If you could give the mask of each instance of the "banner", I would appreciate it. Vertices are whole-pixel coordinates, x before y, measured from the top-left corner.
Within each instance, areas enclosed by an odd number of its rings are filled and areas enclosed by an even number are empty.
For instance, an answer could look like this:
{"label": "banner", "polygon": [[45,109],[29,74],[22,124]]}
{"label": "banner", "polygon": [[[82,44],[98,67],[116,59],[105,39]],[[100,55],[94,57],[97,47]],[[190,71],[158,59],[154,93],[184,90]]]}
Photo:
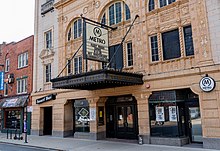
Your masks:
{"label": "banner", "polygon": [[164,108],[165,107],[156,107],[156,121],[165,121]]}
{"label": "banner", "polygon": [[4,72],[0,72],[0,90],[4,90]]}
{"label": "banner", "polygon": [[107,62],[109,61],[109,57],[108,46],[109,48],[108,39],[108,30],[106,29],[93,24],[88,23],[85,21],[84,20],[84,25],[83,42],[84,43],[83,46],[84,58],[86,59],[98,61],[103,62]]}
{"label": "banner", "polygon": [[169,106],[169,121],[177,121],[177,107],[175,106]]}

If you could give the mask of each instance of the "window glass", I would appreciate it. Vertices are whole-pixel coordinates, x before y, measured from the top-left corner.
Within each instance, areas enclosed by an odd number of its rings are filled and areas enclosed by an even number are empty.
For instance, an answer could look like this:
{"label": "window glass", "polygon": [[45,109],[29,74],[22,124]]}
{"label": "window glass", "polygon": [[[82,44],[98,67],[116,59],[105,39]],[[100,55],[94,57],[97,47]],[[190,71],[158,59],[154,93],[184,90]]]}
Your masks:
{"label": "window glass", "polygon": [[181,55],[180,50],[179,33],[177,28],[176,30],[170,31],[162,34],[162,38],[163,50],[163,56],[164,60],[172,59],[177,58],[179,58]]}
{"label": "window glass", "polygon": [[[100,21],[101,23],[106,24],[106,20],[107,20],[109,25],[111,26],[112,25],[117,24],[123,21],[128,20],[132,17],[131,16],[130,10],[128,6],[128,5],[123,2],[117,2],[109,6],[103,14]],[[108,15],[105,14],[107,13]]]}
{"label": "window glass", "polygon": [[127,43],[127,58],[128,66],[133,66],[133,56],[132,47],[132,43]]}
{"label": "window glass", "polygon": [[24,53],[23,53],[18,56],[18,68],[20,68],[28,66],[28,52]]}
{"label": "window glass", "polygon": [[81,56],[79,57],[75,57],[74,60],[74,74],[77,74],[82,73],[82,57]]}
{"label": "window glass", "polygon": [[78,132],[89,132],[90,130],[90,121],[89,104],[87,100],[77,100],[74,102],[75,118],[75,131]]}
{"label": "window glass", "polygon": [[9,59],[6,59],[5,65],[6,63],[5,72],[7,72],[9,71],[9,63],[10,65]]}
{"label": "window glass", "polygon": [[121,22],[122,16],[121,6],[121,2],[119,2],[115,4],[116,10],[116,24],[120,22]]}
{"label": "window glass", "polygon": [[52,31],[51,30],[45,33],[46,41],[46,48],[51,48],[52,46]]}
{"label": "window glass", "polygon": [[27,78],[22,79],[18,80],[17,81],[17,92],[18,94],[22,93],[26,93],[27,91]]}
{"label": "window glass", "polygon": [[172,3],[176,1],[177,0],[159,0],[160,4],[160,7],[162,7]]}
{"label": "window glass", "polygon": [[188,26],[183,28],[184,34],[185,49],[186,56],[194,55],[194,48],[193,44],[192,31],[191,26]]}
{"label": "window glass", "polygon": [[155,9],[155,7],[154,0],[149,0],[149,11],[153,11],[151,10]]}
{"label": "window glass", "polygon": [[157,36],[152,36],[151,38],[150,36],[151,44],[151,55],[152,57],[151,56],[152,61],[158,61],[159,60],[158,49],[158,45]]}
{"label": "window glass", "polygon": [[20,129],[21,111],[19,110],[12,110],[8,111],[5,111],[5,118],[6,116],[5,125],[4,124],[5,128],[18,129]]}
{"label": "window glass", "polygon": [[149,108],[150,106],[150,116],[151,132],[151,136],[168,137],[179,137],[178,127],[177,118],[177,109],[176,104],[171,102],[169,103],[164,103],[160,102],[162,103],[150,103]]}
{"label": "window glass", "polygon": [[129,20],[131,18],[130,11],[130,10],[127,4],[125,4],[125,12],[126,20]]}
{"label": "window glass", "polygon": [[82,21],[83,20],[79,19],[75,21],[73,25],[74,31],[73,30],[74,34],[72,35],[74,35],[74,39],[78,38],[82,36]]}
{"label": "window glass", "polygon": [[71,60],[67,60],[68,65],[67,66],[67,73],[68,75],[72,73],[72,71]]}
{"label": "window glass", "polygon": [[115,23],[114,9],[114,5],[111,5],[109,8],[109,24],[112,25]]}
{"label": "window glass", "polygon": [[119,44],[118,45],[110,46],[109,49],[109,60],[111,60],[110,64],[110,68],[119,69],[119,70],[123,68],[124,64],[123,66],[123,46]]}
{"label": "window glass", "polygon": [[71,39],[71,35],[72,31],[71,27],[68,32],[68,35],[67,40],[70,41]]}
{"label": "window glass", "polygon": [[102,25],[103,24],[106,24],[106,14],[104,14],[101,20]]}
{"label": "window glass", "polygon": [[4,96],[7,96],[8,94],[8,83],[4,83]]}
{"label": "window glass", "polygon": [[51,78],[51,64],[49,64],[45,66],[46,70],[45,69],[46,75],[46,82],[50,82]]}

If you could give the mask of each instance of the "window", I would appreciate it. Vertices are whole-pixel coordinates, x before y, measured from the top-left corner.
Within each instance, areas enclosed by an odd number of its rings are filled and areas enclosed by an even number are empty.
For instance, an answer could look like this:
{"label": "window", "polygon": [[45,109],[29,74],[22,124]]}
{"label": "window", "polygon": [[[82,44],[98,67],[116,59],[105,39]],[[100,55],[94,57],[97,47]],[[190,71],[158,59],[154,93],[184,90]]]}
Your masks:
{"label": "window", "polygon": [[132,43],[130,42],[131,43],[127,43],[127,65],[129,66],[133,66],[133,56],[132,47]]}
{"label": "window", "polygon": [[186,56],[194,55],[194,48],[193,44],[192,31],[191,26],[188,26],[183,28],[184,34],[185,49],[185,52]]}
{"label": "window", "polygon": [[78,132],[90,132],[90,119],[89,104],[87,100],[77,100],[74,102],[75,118],[75,131]]}
{"label": "window", "polygon": [[6,118],[4,126],[6,128],[16,129],[20,129],[21,122],[20,124],[21,116],[21,110],[8,110],[10,111],[5,111],[5,118]]}
{"label": "window", "polygon": [[70,41],[71,39],[72,29],[70,28],[68,32],[68,34],[67,37],[68,35],[67,40]]}
{"label": "window", "polygon": [[45,72],[46,79],[45,77],[46,81],[46,82],[50,82],[51,78],[51,64],[47,64],[45,67],[45,70],[46,74]]}
{"label": "window", "polygon": [[67,60],[67,65],[68,63],[67,68],[67,75],[71,74],[72,73],[71,60]]}
{"label": "window", "polygon": [[[123,67],[123,46],[119,44],[118,45],[114,45],[109,47],[109,58],[111,62],[110,63],[110,68],[112,68],[121,70]],[[117,49],[117,53],[116,51]]]}
{"label": "window", "polygon": [[46,48],[52,48],[52,30],[51,30],[47,32],[46,31],[45,36],[46,44]]}
{"label": "window", "polygon": [[7,96],[8,94],[8,83],[4,83],[4,96]]}
{"label": "window", "polygon": [[170,59],[179,58],[181,56],[180,49],[179,34],[178,29],[164,33],[162,33],[162,37],[163,53],[163,59],[166,60]]}
{"label": "window", "polygon": [[74,25],[74,39],[78,38],[82,36],[82,21],[83,20],[79,19],[75,21],[73,27]]}
{"label": "window", "polygon": [[27,78],[22,79],[18,80],[17,81],[17,94],[26,93],[27,93]]}
{"label": "window", "polygon": [[28,53],[26,52],[27,53],[20,54],[18,57],[18,68],[22,68],[23,67],[28,66]]}
{"label": "window", "polygon": [[158,43],[157,36],[152,36],[151,38],[150,36],[151,50],[151,61],[153,62],[154,61],[158,61],[159,60],[158,49]]}
{"label": "window", "polygon": [[104,14],[102,18],[101,23],[105,25],[106,23],[106,14]]}
{"label": "window", "polygon": [[74,58],[74,74],[77,74],[82,73],[82,57],[81,56],[79,57]]}
{"label": "window", "polygon": [[149,11],[153,11],[151,10],[155,9],[155,5],[154,0],[149,0]]}
{"label": "window", "polygon": [[160,7],[162,7],[172,3],[176,1],[174,0],[159,0],[160,4]]}
{"label": "window", "polygon": [[130,14],[130,10],[127,4],[125,4],[125,12],[126,20],[129,20],[131,18]]}
{"label": "window", "polygon": [[10,65],[9,59],[6,59],[5,66],[6,64],[5,68],[5,72],[9,72],[9,63]]}
{"label": "window", "polygon": [[[117,2],[115,3],[110,6],[106,10],[103,14],[101,19],[101,23],[105,24],[107,23],[106,20],[110,21],[108,22],[110,26],[116,24],[117,24],[123,21],[128,20],[131,18],[130,10],[128,6],[128,5],[123,2]],[[125,12],[124,13],[124,14],[121,13]],[[106,15],[107,14],[109,15]]]}

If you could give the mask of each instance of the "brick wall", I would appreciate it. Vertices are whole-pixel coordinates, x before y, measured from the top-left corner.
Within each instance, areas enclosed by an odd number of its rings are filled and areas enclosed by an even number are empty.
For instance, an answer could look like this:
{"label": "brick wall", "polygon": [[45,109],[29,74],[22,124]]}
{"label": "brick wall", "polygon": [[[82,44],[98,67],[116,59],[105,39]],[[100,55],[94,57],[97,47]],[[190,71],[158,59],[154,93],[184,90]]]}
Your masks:
{"label": "brick wall", "polygon": [[[34,40],[34,36],[30,36],[18,42],[14,42],[7,44],[6,45],[2,47],[2,53],[0,57],[0,64],[4,64],[5,66],[5,59],[9,59],[10,64],[9,67],[9,71],[7,72],[5,72],[5,78],[7,78],[8,74],[14,74],[14,83],[10,84],[9,83],[8,92],[8,97],[17,95],[17,83],[16,79],[21,78],[27,76],[27,92],[28,94],[32,92],[32,88],[33,82],[32,83],[33,71],[33,58]],[[28,52],[28,66],[23,68],[18,69],[18,56],[23,53],[26,53],[24,52]],[[4,70],[5,67],[0,67],[0,71]],[[3,96],[4,91],[1,91],[0,94],[1,95]],[[30,104],[29,105],[32,103],[30,102],[29,101]]]}

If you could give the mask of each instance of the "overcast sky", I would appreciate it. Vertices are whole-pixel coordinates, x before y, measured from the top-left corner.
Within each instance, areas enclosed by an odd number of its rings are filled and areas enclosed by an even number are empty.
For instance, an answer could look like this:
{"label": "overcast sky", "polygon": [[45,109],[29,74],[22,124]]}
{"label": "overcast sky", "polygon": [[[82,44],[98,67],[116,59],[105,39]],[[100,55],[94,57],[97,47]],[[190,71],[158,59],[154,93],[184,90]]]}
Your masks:
{"label": "overcast sky", "polygon": [[0,0],[0,43],[1,45],[3,41],[8,43],[13,42],[11,41],[17,42],[21,40],[34,34],[34,1],[36,0]]}

